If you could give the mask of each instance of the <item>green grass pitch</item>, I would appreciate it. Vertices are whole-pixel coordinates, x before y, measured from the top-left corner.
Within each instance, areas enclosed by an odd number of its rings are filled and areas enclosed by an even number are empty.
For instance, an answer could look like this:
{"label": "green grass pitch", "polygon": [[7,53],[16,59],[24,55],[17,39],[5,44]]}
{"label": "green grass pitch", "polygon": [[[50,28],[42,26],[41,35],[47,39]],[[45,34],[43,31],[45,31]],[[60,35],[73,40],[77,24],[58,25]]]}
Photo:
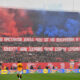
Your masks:
{"label": "green grass pitch", "polygon": [[[23,76],[22,80],[80,80],[80,74],[78,73],[68,73],[66,74],[56,73],[54,74],[23,74]],[[18,80],[18,77],[17,79],[16,74],[8,74],[6,75],[0,75],[0,80]]]}

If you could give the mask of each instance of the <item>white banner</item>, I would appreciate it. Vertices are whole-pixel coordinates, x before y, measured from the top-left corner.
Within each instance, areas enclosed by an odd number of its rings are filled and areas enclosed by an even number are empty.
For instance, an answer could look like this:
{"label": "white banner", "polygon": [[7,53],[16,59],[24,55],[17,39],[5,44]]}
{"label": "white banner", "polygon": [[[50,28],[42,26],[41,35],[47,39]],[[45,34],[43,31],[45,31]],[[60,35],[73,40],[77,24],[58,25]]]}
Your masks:
{"label": "white banner", "polygon": [[2,47],[3,51],[25,51],[32,52],[36,52],[49,51],[61,51],[65,52],[70,51],[80,51],[80,47]]}

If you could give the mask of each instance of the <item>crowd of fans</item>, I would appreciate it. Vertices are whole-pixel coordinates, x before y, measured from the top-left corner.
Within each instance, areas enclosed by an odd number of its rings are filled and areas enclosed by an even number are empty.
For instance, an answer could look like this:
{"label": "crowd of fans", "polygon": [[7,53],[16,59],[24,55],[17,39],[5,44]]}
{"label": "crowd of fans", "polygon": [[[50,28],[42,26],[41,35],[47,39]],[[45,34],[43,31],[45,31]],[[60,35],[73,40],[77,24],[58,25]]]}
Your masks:
{"label": "crowd of fans", "polygon": [[51,47],[74,47],[74,46],[78,47],[80,44],[79,42],[70,42],[58,43],[60,42],[56,43],[52,43],[48,42],[50,43],[45,42],[47,43],[37,42],[0,42],[0,61],[2,61],[6,63],[11,62],[17,62],[19,60],[22,62],[68,62],[71,60],[69,59],[74,59],[76,62],[80,60],[80,56],[79,52],[65,52],[62,50],[58,52],[42,51],[44,52],[22,52],[16,51],[8,52],[10,51],[6,52],[2,50],[2,46],[20,46],[24,47],[28,46],[32,46],[36,47],[34,46],[38,47],[43,46],[48,47],[46,46]]}
{"label": "crowd of fans", "polygon": [[16,46],[25,47],[30,47],[28,46],[35,47],[79,47],[80,46],[80,42],[62,42],[64,43],[60,42],[43,42],[45,43],[41,42],[0,42],[0,45],[3,46],[14,46],[18,47]]}

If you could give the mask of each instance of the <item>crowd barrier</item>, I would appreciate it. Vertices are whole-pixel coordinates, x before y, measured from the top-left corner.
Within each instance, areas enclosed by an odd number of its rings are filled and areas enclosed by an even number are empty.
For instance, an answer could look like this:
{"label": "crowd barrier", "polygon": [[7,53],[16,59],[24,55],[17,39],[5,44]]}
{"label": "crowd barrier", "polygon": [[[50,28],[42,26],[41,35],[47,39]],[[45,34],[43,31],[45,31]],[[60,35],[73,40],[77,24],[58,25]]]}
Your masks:
{"label": "crowd barrier", "polygon": [[[42,74],[51,73],[80,73],[80,69],[39,69],[37,70],[33,69],[35,70],[28,69],[27,70],[23,70],[22,73],[23,74],[36,73],[44,73]],[[15,70],[2,70],[1,69],[0,74],[17,74],[17,71]]]}
{"label": "crowd barrier", "polygon": [[[80,62],[37,62],[33,63],[22,63],[23,67],[23,69],[30,69],[31,64],[32,65],[34,70],[35,68],[37,70],[40,65],[41,69],[45,69],[46,67],[47,66],[48,66],[50,70],[51,68],[52,70],[53,66],[58,68],[59,69],[71,69],[69,68],[73,69],[71,68],[75,69],[78,69],[80,65]],[[2,68],[4,71],[4,67],[8,67],[9,71],[10,70],[12,66],[13,68],[18,65],[16,64],[18,63],[4,63],[2,64]]]}

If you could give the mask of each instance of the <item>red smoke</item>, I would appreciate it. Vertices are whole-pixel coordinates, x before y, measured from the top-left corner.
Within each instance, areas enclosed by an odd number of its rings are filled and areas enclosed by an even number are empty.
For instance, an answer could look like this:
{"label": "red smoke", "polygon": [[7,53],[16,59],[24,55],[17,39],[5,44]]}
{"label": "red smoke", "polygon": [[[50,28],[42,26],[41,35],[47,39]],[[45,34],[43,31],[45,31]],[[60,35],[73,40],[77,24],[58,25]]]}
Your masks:
{"label": "red smoke", "polygon": [[9,36],[19,36],[26,35],[28,33],[29,34],[29,29],[27,28],[31,28],[30,31],[31,33],[30,34],[33,35],[32,24],[32,22],[31,22],[27,13],[25,10],[21,10],[11,9],[6,9],[0,8],[0,36],[4,35]]}

